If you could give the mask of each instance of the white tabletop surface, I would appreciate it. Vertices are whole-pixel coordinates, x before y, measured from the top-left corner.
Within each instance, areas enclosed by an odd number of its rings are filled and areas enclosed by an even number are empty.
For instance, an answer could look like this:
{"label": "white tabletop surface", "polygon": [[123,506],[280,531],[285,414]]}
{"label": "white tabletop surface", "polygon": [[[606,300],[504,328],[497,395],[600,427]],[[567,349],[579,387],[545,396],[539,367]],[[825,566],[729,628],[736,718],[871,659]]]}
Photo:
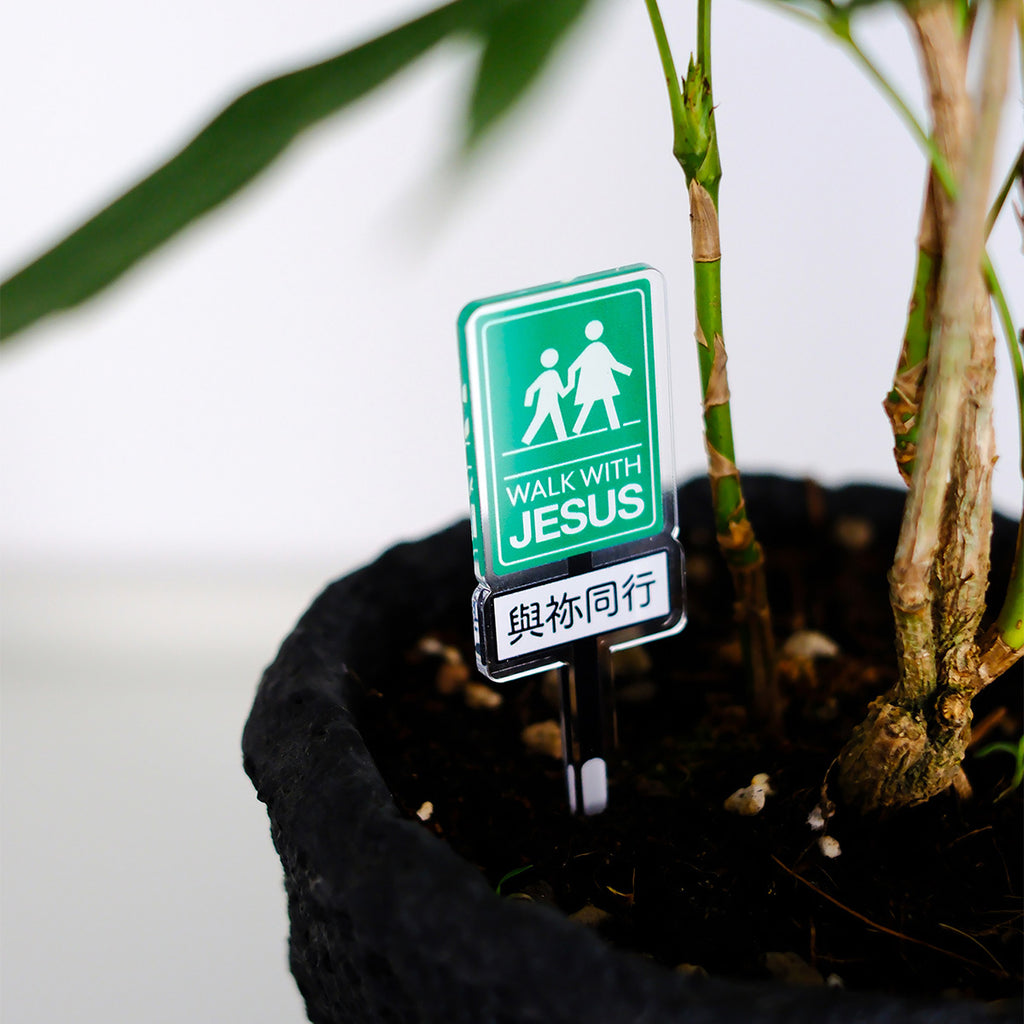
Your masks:
{"label": "white tabletop surface", "polygon": [[19,569],[4,572],[2,674],[2,1017],[5,1024],[51,1021],[145,1024],[303,1021],[306,1014],[287,968],[287,919],[281,869],[270,839],[267,816],[241,766],[240,736],[261,670],[322,581],[313,573],[201,575],[150,571],[119,574]]}

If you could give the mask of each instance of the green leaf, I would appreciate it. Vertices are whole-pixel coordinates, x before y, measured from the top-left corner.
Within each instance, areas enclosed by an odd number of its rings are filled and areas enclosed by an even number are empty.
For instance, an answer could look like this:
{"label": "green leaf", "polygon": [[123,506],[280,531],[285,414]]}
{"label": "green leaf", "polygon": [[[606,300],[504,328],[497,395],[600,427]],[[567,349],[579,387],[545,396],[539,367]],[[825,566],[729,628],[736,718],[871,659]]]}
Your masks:
{"label": "green leaf", "polygon": [[471,148],[524,94],[541,73],[558,44],[580,17],[590,0],[519,0],[506,6],[491,19],[486,27],[487,37],[479,65],[468,112],[467,148]]}
{"label": "green leaf", "polygon": [[11,277],[0,290],[0,339],[9,338],[48,314],[73,307],[96,294],[185,227],[232,196],[270,165],[303,130],[366,95],[453,32],[479,29],[493,16],[493,4],[483,0],[457,0],[332,59],[267,81],[240,96],[226,108],[179,153],[51,249]]}
{"label": "green leaf", "polygon": [[497,884],[495,891],[498,896],[502,896],[502,889],[505,884],[513,878],[522,874],[532,869],[534,865],[532,863],[511,870],[504,875],[502,877]]}
{"label": "green leaf", "polygon": [[994,742],[976,750],[975,757],[986,757],[995,752],[1001,752],[1009,754],[1015,760],[1015,770],[1008,786],[996,797],[997,801],[1005,798],[1024,782],[1024,735],[1016,743],[1006,742]]}

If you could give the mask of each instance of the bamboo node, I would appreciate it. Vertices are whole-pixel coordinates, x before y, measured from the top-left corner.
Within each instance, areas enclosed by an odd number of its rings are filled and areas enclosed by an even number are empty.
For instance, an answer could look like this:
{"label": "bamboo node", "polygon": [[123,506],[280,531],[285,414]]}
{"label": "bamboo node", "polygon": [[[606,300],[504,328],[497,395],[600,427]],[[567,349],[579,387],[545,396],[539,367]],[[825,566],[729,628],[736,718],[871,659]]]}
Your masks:
{"label": "bamboo node", "polygon": [[692,257],[695,262],[715,262],[721,258],[718,218],[713,199],[707,189],[694,179],[690,182],[689,190],[692,248]]}
{"label": "bamboo node", "polygon": [[705,445],[708,461],[708,473],[711,480],[713,489],[716,482],[722,478],[738,476],[738,470],[733,460],[724,455],[712,446],[705,433]]}
{"label": "bamboo node", "polygon": [[[754,532],[749,520],[744,519],[738,522],[729,522],[728,533],[717,533],[717,539],[721,548],[726,551],[733,551],[745,549],[751,545],[754,539]],[[757,563],[751,563],[751,570],[755,567]],[[744,565],[743,569],[748,568]]]}
{"label": "bamboo node", "polygon": [[716,332],[714,336],[714,350],[712,364],[704,399],[704,407],[705,411],[714,406],[726,404],[730,401],[730,394],[726,369],[727,355],[722,335]]}

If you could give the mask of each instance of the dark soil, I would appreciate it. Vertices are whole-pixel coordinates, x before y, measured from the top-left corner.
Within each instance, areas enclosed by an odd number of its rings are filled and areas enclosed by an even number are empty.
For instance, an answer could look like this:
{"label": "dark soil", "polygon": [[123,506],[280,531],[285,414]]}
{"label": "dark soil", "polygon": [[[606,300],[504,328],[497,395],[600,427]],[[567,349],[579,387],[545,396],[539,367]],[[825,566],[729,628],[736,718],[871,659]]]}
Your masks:
{"label": "dark soil", "polygon": [[[964,802],[950,794],[886,819],[863,820],[840,806],[825,830],[841,844],[841,856],[825,858],[807,821],[838,751],[870,701],[893,683],[895,662],[885,576],[895,538],[893,501],[857,491],[844,512],[826,514],[821,492],[809,486],[799,513],[762,529],[769,560],[769,587],[780,645],[796,629],[817,629],[840,645],[838,657],[783,662],[784,734],[772,742],[750,722],[731,621],[729,581],[705,522],[684,512],[689,624],[681,636],[649,645],[650,671],[618,681],[619,750],[610,767],[610,808],[593,819],[569,817],[560,760],[526,752],[519,736],[525,725],[557,716],[539,676],[500,687],[504,702],[498,709],[470,709],[460,693],[442,695],[436,685],[440,661],[411,651],[406,680],[368,680],[375,692],[361,722],[374,759],[410,818],[428,800],[434,813],[423,825],[445,839],[496,887],[513,870],[526,868],[503,883],[502,895],[524,894],[573,914],[589,903],[608,914],[597,927],[608,941],[672,967],[686,963],[727,978],[767,978],[779,952],[796,954],[822,977],[852,989],[915,995],[954,994],[986,1000],[1020,998],[1022,975],[1022,791],[998,800],[1014,768],[1006,753],[977,758],[978,747],[1021,735],[1021,672],[994,684],[975,701],[975,725],[989,730],[964,762],[975,796]],[[744,818],[723,810],[724,799],[764,771],[774,791],[758,815]],[[469,611],[463,620],[440,624],[436,634],[473,664]],[[993,590],[1000,595],[1012,551],[1013,532],[1005,523],[994,553]]]}

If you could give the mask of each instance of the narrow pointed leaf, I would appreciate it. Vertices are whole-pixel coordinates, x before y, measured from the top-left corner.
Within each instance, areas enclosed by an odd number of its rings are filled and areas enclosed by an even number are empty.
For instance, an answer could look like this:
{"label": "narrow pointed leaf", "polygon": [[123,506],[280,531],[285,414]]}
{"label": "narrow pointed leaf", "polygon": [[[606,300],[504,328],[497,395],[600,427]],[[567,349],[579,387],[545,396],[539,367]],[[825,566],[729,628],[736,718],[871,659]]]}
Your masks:
{"label": "narrow pointed leaf", "polygon": [[509,5],[490,21],[487,27],[487,39],[480,62],[469,108],[467,146],[471,147],[522,97],[539,76],[559,43],[578,20],[590,0],[520,0]]}
{"label": "narrow pointed leaf", "polygon": [[236,193],[273,162],[304,129],[366,95],[453,32],[477,28],[488,13],[482,0],[458,0],[331,59],[267,81],[234,100],[180,152],[35,261],[12,276],[0,290],[0,339],[8,338],[50,313],[75,306],[91,297],[192,222]]}

